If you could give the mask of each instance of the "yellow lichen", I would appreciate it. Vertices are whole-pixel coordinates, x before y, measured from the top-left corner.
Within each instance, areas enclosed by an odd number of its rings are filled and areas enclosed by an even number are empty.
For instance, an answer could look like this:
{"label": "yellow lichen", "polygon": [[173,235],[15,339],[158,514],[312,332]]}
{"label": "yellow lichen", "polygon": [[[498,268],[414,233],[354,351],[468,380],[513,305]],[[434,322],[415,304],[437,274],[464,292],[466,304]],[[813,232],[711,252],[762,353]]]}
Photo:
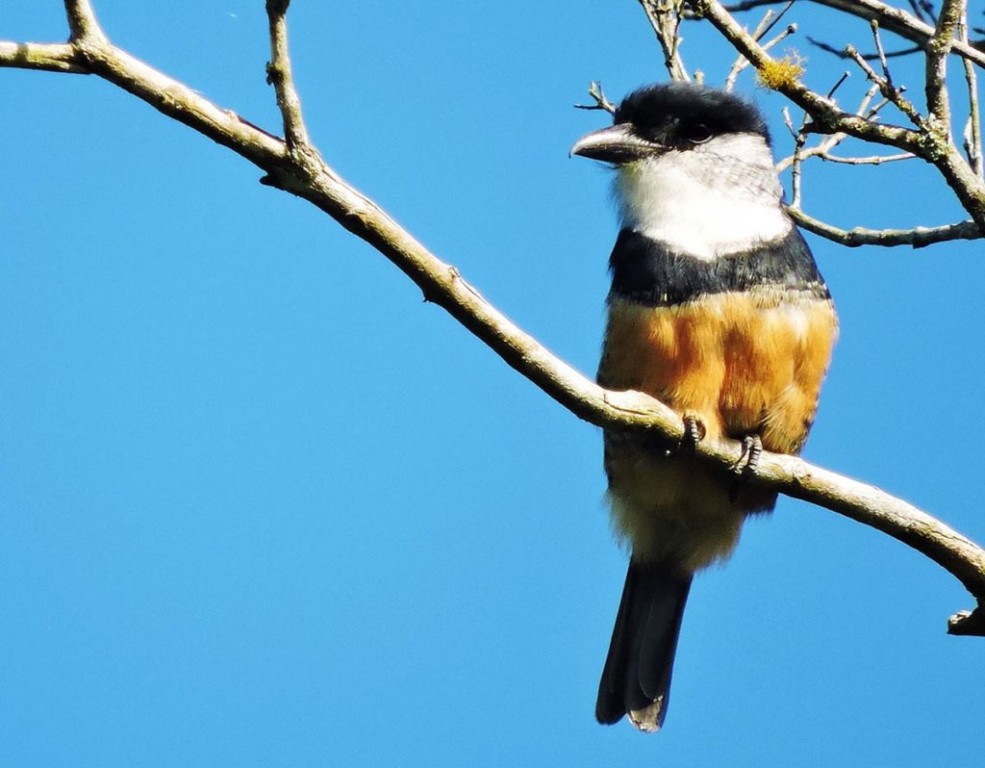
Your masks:
{"label": "yellow lichen", "polygon": [[758,81],[761,86],[771,90],[776,90],[793,85],[804,73],[806,59],[795,50],[789,49],[781,59],[768,62],[758,70]]}

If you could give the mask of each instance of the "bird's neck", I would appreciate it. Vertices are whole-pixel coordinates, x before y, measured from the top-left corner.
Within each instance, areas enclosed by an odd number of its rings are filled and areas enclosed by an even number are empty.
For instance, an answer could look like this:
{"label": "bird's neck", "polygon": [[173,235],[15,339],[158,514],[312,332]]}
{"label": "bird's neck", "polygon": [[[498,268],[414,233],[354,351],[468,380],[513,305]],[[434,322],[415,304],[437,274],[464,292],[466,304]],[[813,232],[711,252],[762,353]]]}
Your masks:
{"label": "bird's neck", "polygon": [[763,138],[749,133],[722,137],[688,151],[673,151],[619,168],[615,186],[623,227],[660,242],[672,251],[707,260],[750,250],[759,243],[774,241],[788,234],[793,224],[780,204],[782,191],[773,168],[770,150]]}

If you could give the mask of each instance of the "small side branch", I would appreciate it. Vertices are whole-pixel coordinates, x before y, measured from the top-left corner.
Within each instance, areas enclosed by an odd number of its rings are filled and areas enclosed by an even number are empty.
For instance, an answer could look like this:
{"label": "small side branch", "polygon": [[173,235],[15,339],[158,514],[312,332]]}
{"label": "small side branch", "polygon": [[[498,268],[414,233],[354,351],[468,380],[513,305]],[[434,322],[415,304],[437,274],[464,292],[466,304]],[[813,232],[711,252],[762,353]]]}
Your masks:
{"label": "small side branch", "polygon": [[830,162],[838,164],[857,165],[872,165],[876,166],[892,162],[913,159],[916,157],[911,153],[902,153],[891,155],[878,155],[863,157],[846,157],[834,155],[829,152],[824,152],[817,155],[822,161]]}
{"label": "small side branch", "polygon": [[281,112],[285,138],[289,152],[301,151],[309,149],[309,141],[306,127],[304,123],[300,101],[293,78],[292,68],[289,53],[286,15],[291,0],[266,0],[266,10],[268,15],[271,46],[271,60],[267,66],[267,81],[274,86],[278,106]]}
{"label": "small side branch", "polygon": [[[865,74],[867,78],[877,86],[881,94],[907,117],[911,123],[918,127],[923,127],[924,123],[923,117],[912,103],[903,96],[903,88],[895,86],[889,73],[887,64],[884,54],[879,57],[883,70],[884,75],[879,75],[875,71],[853,46],[849,45],[845,49],[846,55],[854,61]],[[878,29],[874,26],[874,33],[878,40]]]}
{"label": "small side branch", "polygon": [[797,224],[809,231],[834,242],[850,247],[858,247],[864,245],[872,245],[889,247],[905,245],[920,248],[938,243],[956,240],[974,240],[982,238],[982,234],[973,220],[967,220],[952,224],[934,227],[916,227],[909,229],[888,229],[876,230],[859,227],[848,230],[842,229],[826,223],[807,214],[798,207],[788,207],[787,211]]}
{"label": "small side branch", "polygon": [[664,64],[672,80],[677,81],[690,82],[691,78],[687,71],[680,53],[681,38],[679,33],[681,21],[681,12],[682,0],[639,0],[642,7],[652,27],[660,45],[664,56]]}
{"label": "small side branch", "polygon": [[[969,105],[969,114],[963,134],[963,146],[972,170],[980,179],[983,175],[983,164],[981,118],[977,81],[977,73],[972,63],[966,59],[962,59],[962,63],[968,95]],[[960,36],[963,41],[967,43],[967,23],[962,23],[960,27]]]}
{"label": "small side branch", "polygon": [[609,101],[604,92],[602,85],[600,81],[591,81],[588,92],[594,103],[589,105],[577,104],[573,105],[576,109],[589,110],[600,110],[608,112],[610,114],[615,114],[616,110],[616,105]]}
{"label": "small side branch", "polygon": [[[729,72],[724,85],[725,91],[733,91],[739,74],[749,66],[749,61],[744,57],[740,55],[733,64]],[[769,23],[771,14],[767,13],[753,34],[753,38],[758,42],[773,27],[775,23],[792,6],[792,2],[783,8],[773,23]],[[790,23],[783,31],[762,45],[764,50],[770,50],[786,38],[796,33],[798,28],[796,23]]]}

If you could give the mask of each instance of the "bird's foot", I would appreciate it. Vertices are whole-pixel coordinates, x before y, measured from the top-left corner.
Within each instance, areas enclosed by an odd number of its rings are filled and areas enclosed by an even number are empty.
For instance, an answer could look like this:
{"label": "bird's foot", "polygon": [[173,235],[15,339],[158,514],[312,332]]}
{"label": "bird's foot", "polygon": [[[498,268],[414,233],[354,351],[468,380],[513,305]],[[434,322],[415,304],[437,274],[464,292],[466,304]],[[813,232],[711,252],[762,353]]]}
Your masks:
{"label": "bird's foot", "polygon": [[739,458],[732,467],[734,473],[742,478],[746,478],[756,474],[760,458],[763,451],[763,445],[760,435],[746,435],[742,441],[742,451]]}
{"label": "bird's foot", "polygon": [[680,442],[679,451],[681,455],[694,455],[697,444],[706,436],[706,429],[703,423],[693,415],[685,415],[683,418],[684,431]]}
{"label": "bird's foot", "polygon": [[763,449],[762,441],[759,435],[746,435],[742,441],[742,451],[738,459],[732,466],[732,470],[736,477],[730,492],[730,498],[735,501],[748,479],[756,474],[759,462]]}
{"label": "bird's foot", "polygon": [[742,441],[742,451],[739,458],[732,467],[732,471],[737,476],[730,491],[730,498],[735,501],[748,479],[756,474],[759,462],[763,449],[762,441],[759,435],[746,435]]}

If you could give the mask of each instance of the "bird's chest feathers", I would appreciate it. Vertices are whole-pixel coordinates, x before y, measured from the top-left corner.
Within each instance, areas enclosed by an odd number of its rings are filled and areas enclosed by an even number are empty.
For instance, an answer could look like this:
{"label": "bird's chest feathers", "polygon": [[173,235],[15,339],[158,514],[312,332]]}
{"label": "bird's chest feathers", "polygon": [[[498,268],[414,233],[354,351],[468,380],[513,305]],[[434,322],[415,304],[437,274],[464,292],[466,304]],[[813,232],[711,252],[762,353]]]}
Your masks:
{"label": "bird's chest feathers", "polygon": [[616,389],[633,389],[650,393],[681,413],[698,416],[711,436],[761,433],[768,448],[788,452],[799,448],[816,408],[817,391],[827,365],[836,325],[830,301],[776,287],[740,292],[709,295],[684,304],[649,307],[616,298],[611,299],[605,344],[598,379],[603,386]]}
{"label": "bird's chest feathers", "polygon": [[685,152],[673,152],[622,166],[616,176],[615,189],[624,226],[661,241],[677,251],[705,259],[749,248],[751,243],[779,238],[789,231],[791,223],[779,204],[782,192],[773,170],[768,148],[760,137],[737,136],[718,139],[705,147]]}

